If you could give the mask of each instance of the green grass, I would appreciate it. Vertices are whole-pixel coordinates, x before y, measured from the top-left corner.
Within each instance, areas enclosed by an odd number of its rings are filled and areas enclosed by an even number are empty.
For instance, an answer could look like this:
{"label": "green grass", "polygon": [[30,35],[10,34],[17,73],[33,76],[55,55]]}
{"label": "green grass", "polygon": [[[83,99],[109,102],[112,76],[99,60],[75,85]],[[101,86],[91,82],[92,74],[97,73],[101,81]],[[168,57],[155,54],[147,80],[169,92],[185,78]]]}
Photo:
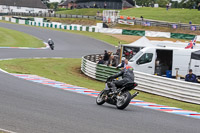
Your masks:
{"label": "green grass", "polygon": [[18,31],[8,29],[0,27],[0,46],[3,47],[32,47],[34,48],[43,47],[45,46],[43,42],[32,36]]}
{"label": "green grass", "polygon": [[129,16],[133,16],[138,17],[143,16],[145,20],[146,19],[149,19],[165,21],[174,22],[178,22],[180,21],[182,23],[189,23],[189,21],[192,21],[193,24],[200,24],[200,11],[197,11],[197,9],[193,10],[195,9],[189,10],[191,9],[181,9],[173,8],[168,10],[168,11],[164,8],[157,8],[145,7],[143,8],[133,8],[121,11],[120,10],[120,15]]}
{"label": "green grass", "polygon": [[[97,81],[88,77],[81,73],[80,68],[81,63],[81,59],[16,59],[12,60],[6,60],[0,61],[0,67],[5,70],[12,73],[27,74],[33,74],[63,82],[70,84],[88,88],[90,89],[101,90],[105,87],[105,83],[103,82]],[[174,107],[178,107],[183,109],[196,111],[200,112],[200,107],[199,105],[182,102],[175,100],[159,96],[146,93],[140,91],[140,95],[136,98],[142,100],[143,100],[147,102],[151,102],[159,104],[166,105]]]}
{"label": "green grass", "polygon": [[75,9],[71,10],[57,11],[56,14],[64,14],[79,15],[93,16],[97,16],[96,15],[99,10],[100,13],[104,12],[102,11],[106,9],[91,8],[86,8],[84,9]]}
{"label": "green grass", "polygon": [[[172,8],[167,11],[166,10],[165,8],[157,8],[145,7],[141,8],[132,8],[125,10],[120,10],[120,15],[136,17],[144,16],[144,19],[149,19],[165,21],[174,22],[179,23],[177,22],[185,23],[189,23],[189,21],[192,21],[193,24],[200,24],[200,11],[197,11],[197,9],[188,9]],[[61,11],[55,12],[58,14],[68,14],[79,15],[83,15],[96,16],[97,11],[103,12],[104,9],[96,9],[90,8],[88,9],[78,9]]]}

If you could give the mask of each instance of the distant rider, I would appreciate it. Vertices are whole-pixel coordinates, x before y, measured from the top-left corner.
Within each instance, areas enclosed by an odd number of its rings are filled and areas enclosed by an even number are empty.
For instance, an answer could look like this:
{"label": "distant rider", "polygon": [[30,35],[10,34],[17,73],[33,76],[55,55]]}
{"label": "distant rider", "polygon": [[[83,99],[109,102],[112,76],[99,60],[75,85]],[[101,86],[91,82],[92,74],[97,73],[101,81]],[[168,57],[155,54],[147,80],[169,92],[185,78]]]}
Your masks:
{"label": "distant rider", "polygon": [[[106,89],[105,87],[106,93],[107,94],[108,94],[110,90],[111,88],[115,94],[116,92],[117,94],[117,88],[123,87],[125,84],[130,83],[134,83],[134,77],[133,68],[131,66],[127,66],[118,73],[107,78]],[[122,79],[121,80],[117,80],[112,82],[109,84],[108,85],[108,81],[110,81],[116,78],[120,77],[121,75],[122,77]]]}
{"label": "distant rider", "polygon": [[54,50],[54,43],[51,38],[49,38],[48,43],[49,47],[50,45],[51,50]]}

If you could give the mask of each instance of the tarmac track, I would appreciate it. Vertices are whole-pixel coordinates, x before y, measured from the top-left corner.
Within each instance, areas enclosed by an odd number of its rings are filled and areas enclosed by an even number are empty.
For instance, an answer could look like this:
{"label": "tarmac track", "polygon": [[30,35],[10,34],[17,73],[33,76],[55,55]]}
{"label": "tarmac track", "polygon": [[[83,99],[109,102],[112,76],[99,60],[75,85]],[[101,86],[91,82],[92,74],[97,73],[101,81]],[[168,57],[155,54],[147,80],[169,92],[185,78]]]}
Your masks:
{"label": "tarmac track", "polygon": [[[21,79],[15,77],[0,71],[0,128],[20,133],[96,133],[100,133],[104,132],[113,133],[185,133],[200,133],[200,120],[153,110],[132,106],[127,107],[124,111],[118,110],[114,106],[106,104],[102,106],[96,105],[95,98],[71,92],[66,91],[51,87],[42,85]],[[96,53],[101,53],[106,49],[116,51],[113,47],[105,43],[87,37],[64,32],[44,29],[13,24],[0,23],[0,26],[3,27],[20,31],[33,35],[45,41],[50,37],[55,41],[56,47],[56,51],[46,50],[31,50],[9,49],[0,49],[0,58],[18,58],[41,57],[56,57],[79,58],[85,55]]]}

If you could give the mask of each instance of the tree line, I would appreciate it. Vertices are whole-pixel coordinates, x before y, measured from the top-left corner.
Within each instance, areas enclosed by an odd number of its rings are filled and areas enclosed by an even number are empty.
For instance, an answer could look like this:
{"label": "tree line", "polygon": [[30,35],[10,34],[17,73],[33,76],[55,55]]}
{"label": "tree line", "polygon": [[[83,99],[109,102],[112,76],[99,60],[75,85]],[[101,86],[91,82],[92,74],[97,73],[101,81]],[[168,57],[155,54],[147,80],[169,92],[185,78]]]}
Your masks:
{"label": "tree line", "polygon": [[135,0],[137,5],[142,6],[148,7],[153,5],[155,4],[159,4],[159,7],[166,7],[166,5],[170,3],[172,4],[171,7],[174,8],[198,8],[198,4],[200,3],[200,0],[181,0],[181,2],[169,0]]}

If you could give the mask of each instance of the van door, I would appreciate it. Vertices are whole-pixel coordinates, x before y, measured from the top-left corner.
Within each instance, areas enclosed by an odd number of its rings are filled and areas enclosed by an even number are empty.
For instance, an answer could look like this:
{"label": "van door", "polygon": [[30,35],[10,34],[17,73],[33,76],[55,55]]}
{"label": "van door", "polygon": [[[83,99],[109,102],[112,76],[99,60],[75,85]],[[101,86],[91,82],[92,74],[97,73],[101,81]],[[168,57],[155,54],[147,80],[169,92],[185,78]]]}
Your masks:
{"label": "van door", "polygon": [[145,73],[154,74],[155,68],[155,61],[156,57],[155,48],[150,48],[145,51],[144,52],[140,57],[133,62],[129,62],[129,65],[133,66],[134,70],[137,71],[143,72]]}
{"label": "van door", "polygon": [[194,74],[198,76],[200,76],[200,60],[191,59],[191,64],[190,69],[192,69]]}
{"label": "van door", "polygon": [[189,68],[190,60],[191,56],[191,52],[190,50],[178,49],[179,50],[175,49],[177,50],[173,50],[173,59],[172,72],[172,76],[176,76],[176,72],[178,69],[178,74],[184,77],[188,72]]}

